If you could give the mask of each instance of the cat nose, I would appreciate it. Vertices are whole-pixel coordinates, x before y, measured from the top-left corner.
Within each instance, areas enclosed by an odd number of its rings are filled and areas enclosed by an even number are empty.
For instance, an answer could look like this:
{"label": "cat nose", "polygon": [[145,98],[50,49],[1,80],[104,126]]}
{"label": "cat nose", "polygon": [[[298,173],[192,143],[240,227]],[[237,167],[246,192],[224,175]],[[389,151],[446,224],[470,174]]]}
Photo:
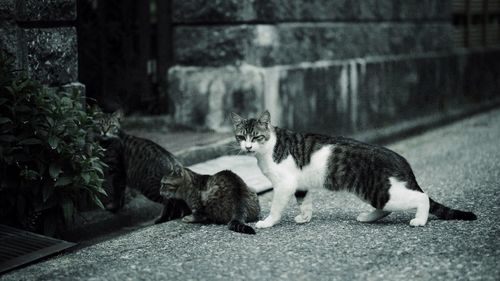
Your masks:
{"label": "cat nose", "polygon": [[244,147],[248,150],[251,150],[252,146],[250,145],[251,146],[246,146]]}

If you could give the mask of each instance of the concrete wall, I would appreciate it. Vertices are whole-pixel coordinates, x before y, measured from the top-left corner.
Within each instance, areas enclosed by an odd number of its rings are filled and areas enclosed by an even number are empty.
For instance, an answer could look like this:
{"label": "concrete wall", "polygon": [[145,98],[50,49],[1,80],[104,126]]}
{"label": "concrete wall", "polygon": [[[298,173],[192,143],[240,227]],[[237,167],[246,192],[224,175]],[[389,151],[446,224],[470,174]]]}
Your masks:
{"label": "concrete wall", "polygon": [[58,86],[71,83],[77,81],[78,76],[77,59],[77,35],[73,22],[76,18],[76,0],[1,0],[0,5],[0,47],[15,56],[18,67],[28,71],[29,75],[47,85]]}
{"label": "concrete wall", "polygon": [[453,31],[451,1],[435,0],[317,0],[310,1],[260,0],[227,0],[223,1],[175,0],[172,7],[174,26],[173,38],[174,46],[173,62],[177,65],[168,72],[170,94],[175,104],[175,121],[186,125],[206,127],[221,131],[230,130],[229,112],[234,111],[249,117],[266,108],[270,110],[275,124],[298,130],[346,134],[380,128],[463,105],[491,100],[500,97],[500,48],[453,49],[451,37]]}

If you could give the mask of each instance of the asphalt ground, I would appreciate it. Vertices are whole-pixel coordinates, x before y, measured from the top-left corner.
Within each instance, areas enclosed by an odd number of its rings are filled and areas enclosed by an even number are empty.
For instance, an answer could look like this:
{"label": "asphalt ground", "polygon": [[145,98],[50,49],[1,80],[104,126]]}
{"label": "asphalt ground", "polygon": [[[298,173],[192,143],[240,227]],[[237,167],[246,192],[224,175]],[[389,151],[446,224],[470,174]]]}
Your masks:
{"label": "asphalt ground", "polygon": [[[495,110],[389,145],[392,149],[403,155],[411,164],[421,187],[435,200],[451,207],[476,212],[478,221],[445,221],[431,217],[426,227],[410,228],[409,223],[415,212],[394,213],[376,223],[365,224],[355,221],[358,213],[372,209],[352,195],[321,190],[313,193],[314,207],[313,219],[309,224],[298,225],[292,220],[298,212],[295,202],[291,202],[285,212],[281,223],[269,229],[257,229],[257,235],[246,235],[232,232],[222,225],[187,224],[178,220],[146,227],[85,248],[81,248],[5,274],[0,280],[500,280],[500,224],[497,220],[500,215],[500,110]],[[260,197],[263,217],[268,214],[272,192]]]}

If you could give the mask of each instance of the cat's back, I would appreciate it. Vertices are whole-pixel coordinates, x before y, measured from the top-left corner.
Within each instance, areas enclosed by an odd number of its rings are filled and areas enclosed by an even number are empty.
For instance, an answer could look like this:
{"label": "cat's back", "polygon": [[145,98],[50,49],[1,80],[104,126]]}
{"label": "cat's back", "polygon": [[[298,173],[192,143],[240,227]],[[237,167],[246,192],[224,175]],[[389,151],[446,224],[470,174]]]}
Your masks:
{"label": "cat's back", "polygon": [[242,208],[246,215],[247,220],[250,221],[256,220],[260,211],[260,207],[257,194],[249,188],[243,180],[236,174],[229,170],[223,170],[211,176],[207,182],[206,190],[202,192],[202,200],[207,211],[213,220],[219,223],[228,223],[237,208]]}
{"label": "cat's back", "polygon": [[[382,162],[393,163],[397,163],[402,165],[407,163],[406,159],[395,152],[382,146],[367,143],[350,138],[341,136],[331,136],[322,134],[308,133],[299,133],[283,129],[278,129],[276,134],[278,138],[278,142],[282,147],[276,147],[274,152],[275,158],[283,158],[288,153],[284,153],[278,150],[288,150],[300,165],[301,167],[308,164],[311,156],[313,154],[326,146],[331,146],[331,150],[332,156],[343,157],[347,157],[354,156],[361,159],[368,160],[376,160]],[[279,157],[280,153],[284,155]]]}
{"label": "cat's back", "polygon": [[169,152],[161,146],[150,140],[131,135],[123,132],[120,138],[123,146],[123,159],[128,178],[133,182],[140,182],[146,180],[160,180],[162,176],[177,167],[182,167],[182,164]]}
{"label": "cat's back", "polygon": [[401,155],[383,146],[362,142],[354,139],[343,137],[332,137],[332,143],[334,146],[333,151],[333,157],[357,158],[359,160],[363,160],[377,163],[380,168],[397,166],[401,167],[409,167],[407,160]]}

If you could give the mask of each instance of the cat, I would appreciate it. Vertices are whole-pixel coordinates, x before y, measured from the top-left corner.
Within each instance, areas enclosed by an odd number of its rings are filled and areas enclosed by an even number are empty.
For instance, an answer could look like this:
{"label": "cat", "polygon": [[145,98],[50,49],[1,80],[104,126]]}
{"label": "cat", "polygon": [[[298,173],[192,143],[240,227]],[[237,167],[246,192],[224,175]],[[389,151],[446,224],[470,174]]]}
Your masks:
{"label": "cat", "polygon": [[126,185],[139,191],[150,200],[163,204],[163,209],[160,217],[155,220],[156,224],[182,217],[190,213],[188,206],[182,200],[162,198],[160,191],[161,179],[165,173],[174,169],[182,168],[182,164],[169,152],[157,144],[152,141],[128,134],[120,129],[120,120],[123,114],[120,110],[117,112],[103,116],[97,120],[100,130],[97,134],[96,138],[105,150],[103,162],[108,166],[105,170],[105,183],[111,185],[112,194],[110,203],[106,205],[106,209],[112,212],[116,212],[122,208],[124,204],[125,191]]}
{"label": "cat", "polygon": [[190,223],[205,223],[228,224],[228,228],[233,231],[248,234],[255,234],[255,229],[243,223],[255,221],[259,219],[260,207],[257,195],[254,191],[250,190],[242,179],[237,175],[231,171],[227,170],[221,171],[213,175],[204,175],[196,173],[187,168],[182,169],[177,169],[163,177],[161,181],[161,194],[167,198],[175,198],[184,200],[192,210],[192,214],[183,218],[182,221]]}
{"label": "cat", "polygon": [[429,198],[418,185],[409,163],[400,155],[386,148],[357,141],[353,139],[315,134],[303,134],[272,126],[270,113],[266,110],[258,118],[245,119],[232,112],[232,117],[235,137],[242,150],[255,155],[260,169],[270,180],[274,188],[274,193],[269,217],[256,223],[256,228],[267,228],[277,224],[288,201],[294,194],[301,213],[294,218],[297,223],[308,223],[312,217],[312,201],[309,190],[320,186],[333,191],[350,191],[375,208],[372,212],[360,214],[356,219],[361,222],[372,222],[382,219],[394,211],[416,209],[416,217],[409,221],[411,226],[424,226],[427,222],[429,212],[442,219],[476,220],[476,215],[472,213],[451,209]]}

